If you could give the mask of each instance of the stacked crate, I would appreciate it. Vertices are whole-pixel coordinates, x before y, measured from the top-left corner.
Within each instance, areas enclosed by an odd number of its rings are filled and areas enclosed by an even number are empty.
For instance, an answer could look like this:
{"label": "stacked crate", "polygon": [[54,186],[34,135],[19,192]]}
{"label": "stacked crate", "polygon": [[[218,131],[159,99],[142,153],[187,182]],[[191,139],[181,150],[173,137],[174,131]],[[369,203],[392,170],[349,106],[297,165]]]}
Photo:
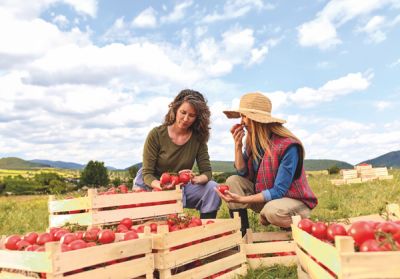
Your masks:
{"label": "stacked crate", "polygon": [[386,167],[371,168],[373,165],[365,164],[355,166],[353,170],[341,170],[340,173],[343,177],[340,179],[332,179],[331,182],[335,185],[339,185],[357,183],[366,182],[374,180],[381,180],[392,179],[394,175],[389,175]]}
{"label": "stacked crate", "polygon": [[214,219],[212,223],[206,225],[207,220],[202,220],[204,225],[168,232],[168,226],[159,226],[157,233],[152,236],[156,272],[160,279],[201,278],[212,278],[219,276],[218,278],[233,278],[238,275],[242,275],[247,273],[246,257],[243,246],[243,242],[240,229],[240,219],[237,215],[235,219]]}
{"label": "stacked crate", "polygon": [[179,189],[169,191],[125,193],[108,195],[102,195],[98,193],[96,189],[89,189],[86,197],[59,200],[55,200],[54,196],[50,196],[48,205],[50,214],[49,219],[49,223],[50,227],[54,227],[61,226],[68,223],[90,226],[116,223],[125,218],[129,218],[134,220],[145,219],[149,219],[164,215],[183,212],[182,199],[182,191]]}
{"label": "stacked crate", "polygon": [[[334,246],[318,239],[297,227],[298,222],[301,220],[300,216],[293,216],[292,232],[295,243],[298,260],[298,278],[302,279],[337,278],[341,279],[370,278],[400,278],[400,270],[399,266],[400,260],[400,251],[364,252],[356,252],[354,246],[354,241],[352,237],[348,236],[335,236],[335,246]],[[388,216],[394,220],[400,220],[400,213],[398,204],[393,204],[387,206]],[[350,221],[353,222],[364,220],[373,221],[385,221],[380,215],[374,215],[351,218]]]}
{"label": "stacked crate", "polygon": [[296,264],[297,260],[295,252],[295,244],[293,240],[291,232],[260,232],[256,233],[249,229],[248,228],[245,238],[245,243],[244,245],[248,264],[251,268],[255,268],[269,266],[276,264],[284,265],[288,266]]}
{"label": "stacked crate", "polygon": [[61,252],[61,246],[59,242],[50,242],[45,244],[45,252],[19,251],[4,250],[0,248],[0,277],[5,279],[40,278],[54,279],[58,278],[79,279],[106,278],[115,278],[115,279],[144,277],[147,279],[153,278],[154,261],[151,244],[151,238],[145,236],[144,238],[112,243],[65,252]]}

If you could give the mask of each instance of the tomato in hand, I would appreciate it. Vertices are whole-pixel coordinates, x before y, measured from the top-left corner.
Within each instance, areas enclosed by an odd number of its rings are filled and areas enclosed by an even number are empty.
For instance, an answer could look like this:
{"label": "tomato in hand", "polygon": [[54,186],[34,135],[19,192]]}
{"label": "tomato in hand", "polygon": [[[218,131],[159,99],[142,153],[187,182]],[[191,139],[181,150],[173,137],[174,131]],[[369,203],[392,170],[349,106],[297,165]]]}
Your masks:
{"label": "tomato in hand", "polygon": [[179,181],[184,184],[186,184],[190,182],[191,178],[191,177],[189,173],[180,173],[179,176]]}
{"label": "tomato in hand", "polygon": [[168,172],[164,172],[161,176],[160,179],[160,183],[161,185],[165,185],[171,182],[171,176]]}
{"label": "tomato in hand", "polygon": [[176,175],[171,175],[170,178],[172,185],[176,185],[180,183],[179,177]]}
{"label": "tomato in hand", "polygon": [[224,195],[226,191],[229,191],[229,186],[224,184],[220,184],[217,189],[218,189],[220,193]]}

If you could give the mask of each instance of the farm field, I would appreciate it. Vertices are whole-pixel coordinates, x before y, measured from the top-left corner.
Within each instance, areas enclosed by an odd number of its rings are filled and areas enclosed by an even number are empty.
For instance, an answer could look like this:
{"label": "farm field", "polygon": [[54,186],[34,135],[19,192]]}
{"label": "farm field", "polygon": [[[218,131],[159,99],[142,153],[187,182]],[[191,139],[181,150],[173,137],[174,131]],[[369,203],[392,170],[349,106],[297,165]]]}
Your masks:
{"label": "farm field", "polygon": [[[316,173],[309,173],[309,183],[319,199],[319,204],[315,210],[313,210],[311,218],[315,220],[319,220],[330,221],[339,219],[371,214],[383,211],[387,203],[400,203],[400,170],[391,170],[388,172],[394,176],[393,180],[373,181],[364,183],[335,186],[331,184],[329,180],[335,177]],[[21,234],[31,231],[45,231],[48,226],[47,196],[17,196],[13,197],[0,197],[0,235],[4,235],[16,233]],[[282,266],[274,266],[268,268],[251,270],[245,278],[296,278],[296,267],[289,268]],[[272,230],[277,230],[273,227],[263,227],[258,224],[258,215],[249,210],[250,224],[251,228],[255,231]],[[218,214],[218,218],[228,218],[228,210],[224,203]],[[185,210],[185,211],[196,216],[197,212],[193,210]]]}

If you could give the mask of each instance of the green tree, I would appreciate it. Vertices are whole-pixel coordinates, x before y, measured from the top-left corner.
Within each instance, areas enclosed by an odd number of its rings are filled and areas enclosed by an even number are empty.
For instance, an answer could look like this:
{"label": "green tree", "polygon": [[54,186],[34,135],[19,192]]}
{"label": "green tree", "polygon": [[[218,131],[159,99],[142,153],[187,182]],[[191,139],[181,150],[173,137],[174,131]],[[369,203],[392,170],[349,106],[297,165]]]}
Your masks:
{"label": "green tree", "polygon": [[61,194],[66,192],[67,190],[67,186],[65,182],[63,181],[58,180],[54,179],[49,182],[49,189],[51,194]]}
{"label": "green tree", "polygon": [[54,172],[50,172],[46,173],[42,172],[38,174],[35,174],[34,179],[34,180],[43,185],[49,186],[51,181],[53,180],[64,181],[63,177],[62,177],[58,174]]}
{"label": "green tree", "polygon": [[105,186],[109,184],[109,179],[108,172],[103,162],[94,161],[90,160],[82,172],[80,178],[80,183],[79,181],[80,186],[88,185],[97,187],[101,186]]}
{"label": "green tree", "polygon": [[333,166],[328,169],[329,174],[338,174],[340,172],[340,168],[336,165]]}

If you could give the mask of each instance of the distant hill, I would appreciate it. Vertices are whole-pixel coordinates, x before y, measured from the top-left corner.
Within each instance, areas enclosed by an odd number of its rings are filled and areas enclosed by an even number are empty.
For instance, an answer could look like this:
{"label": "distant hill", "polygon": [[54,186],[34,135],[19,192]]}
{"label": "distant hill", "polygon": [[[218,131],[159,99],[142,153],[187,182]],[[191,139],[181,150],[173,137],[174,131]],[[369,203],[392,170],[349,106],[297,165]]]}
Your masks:
{"label": "distant hill", "polygon": [[23,159],[18,158],[14,157],[8,157],[4,158],[0,158],[0,169],[15,169],[13,170],[22,169],[31,169],[42,168],[46,168],[50,167],[49,165],[41,163],[37,163],[23,160]]}
{"label": "distant hill", "polygon": [[400,168],[400,151],[394,151],[390,152],[380,156],[373,159],[367,160],[360,163],[365,163],[370,164],[374,167],[379,167],[384,166],[389,167]]}
{"label": "distant hill", "polygon": [[36,159],[28,161],[30,162],[48,165],[54,168],[67,169],[82,169],[86,166],[81,164],[70,162],[56,161],[37,159]]}
{"label": "distant hill", "polygon": [[[36,159],[34,160],[30,160],[30,162],[45,164],[51,166],[49,167],[64,169],[71,169],[82,170],[84,169],[86,165],[82,164],[75,163],[71,162],[58,161],[44,160],[40,159]],[[109,170],[119,170],[116,168],[111,166],[107,166],[105,167]]]}
{"label": "distant hill", "polygon": [[324,159],[306,159],[304,162],[304,166],[305,170],[309,171],[322,170],[326,170],[336,165],[339,169],[353,169],[353,165],[343,161]]}

